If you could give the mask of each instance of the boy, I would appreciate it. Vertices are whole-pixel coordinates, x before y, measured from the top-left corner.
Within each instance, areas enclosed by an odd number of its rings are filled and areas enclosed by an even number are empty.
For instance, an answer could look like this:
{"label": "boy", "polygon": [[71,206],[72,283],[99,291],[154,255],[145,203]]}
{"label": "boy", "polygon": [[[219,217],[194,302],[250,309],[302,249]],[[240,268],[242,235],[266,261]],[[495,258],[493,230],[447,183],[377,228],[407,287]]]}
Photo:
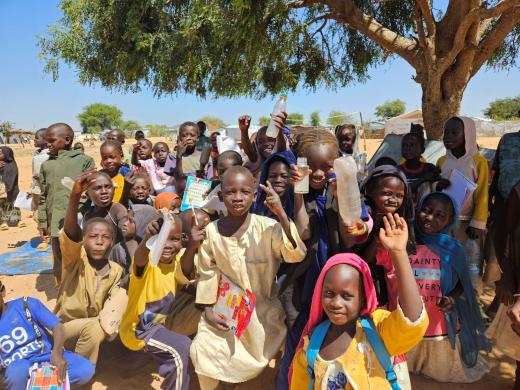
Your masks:
{"label": "boy", "polygon": [[[5,286],[0,282],[0,340],[4,340],[0,349],[0,358],[3,376],[3,382],[5,390],[21,390],[26,389],[30,367],[35,363],[49,362],[57,368],[60,381],[64,380],[67,373],[69,378],[70,384],[79,385],[87,383],[94,374],[94,365],[86,359],[71,352],[64,350],[64,327],[60,320],[37,299],[24,297],[6,302],[4,300],[6,292]],[[52,331],[52,345],[48,335],[47,330]]]}
{"label": "boy", "polygon": [[60,243],[63,259],[62,279],[54,312],[64,321],[66,344],[75,346],[75,352],[89,359],[92,363],[96,364],[100,345],[103,340],[116,335],[126,304],[126,294],[120,287],[120,282],[123,272],[123,267],[107,259],[113,244],[115,233],[111,223],[101,218],[91,218],[84,224],[83,233],[78,224],[78,205],[82,194],[93,181],[95,171],[90,171],[80,176],[75,182],[71,193],[63,230],[60,234]]}
{"label": "boy", "polygon": [[143,350],[159,362],[159,372],[164,378],[161,388],[166,389],[178,389],[187,390],[189,386],[189,368],[190,364],[189,351],[191,340],[187,337],[173,332],[164,326],[167,317],[172,310],[177,294],[180,289],[179,284],[187,284],[191,282],[185,277],[191,275],[194,269],[193,258],[198,246],[205,236],[204,227],[194,226],[190,243],[184,252],[182,252],[182,225],[178,216],[174,215],[171,228],[158,264],[154,265],[149,264],[150,252],[146,244],[149,239],[158,234],[161,228],[161,220],[152,221],[147,227],[143,239],[136,250],[132,267],[128,292],[129,302],[121,324],[120,336],[123,343],[126,347],[134,351]]}
{"label": "boy", "polygon": [[335,134],[339,144],[340,154],[343,156],[349,155],[353,155],[354,151],[354,145],[356,141],[356,127],[352,124],[346,124],[336,127]]}
{"label": "boy", "polygon": [[129,154],[125,152],[124,148],[125,140],[125,134],[123,130],[119,129],[115,129],[110,131],[107,135],[107,140],[114,141],[118,141],[121,145],[122,153],[123,153],[122,157],[123,161],[126,165],[131,166],[131,155],[133,151],[133,148],[130,148],[130,156]]}
{"label": "boy", "polygon": [[57,123],[48,127],[46,131],[47,146],[49,150],[49,160],[42,164],[40,172],[40,182],[41,192],[38,211],[40,238],[45,242],[46,236],[50,235],[53,254],[53,273],[58,285],[61,280],[61,253],[59,243],[59,232],[62,228],[70,191],[60,183],[64,177],[75,178],[81,174],[95,168],[95,164],[92,158],[77,150],[71,150],[74,137],[74,133],[71,127],[64,123]]}
{"label": "boy", "polygon": [[109,175],[114,185],[114,195],[113,202],[119,203],[124,192],[125,182],[125,176],[132,171],[122,163],[123,157],[123,153],[121,144],[118,141],[108,140],[101,145],[100,150],[102,171]]}
{"label": "boy", "polygon": [[36,222],[38,222],[37,212],[39,203],[40,195],[42,191],[39,179],[40,179],[40,170],[43,163],[49,159],[49,152],[47,148],[47,142],[45,136],[46,128],[42,128],[35,132],[34,145],[37,149],[33,152],[32,161],[32,180],[30,190],[32,197],[34,217],[33,217]]}

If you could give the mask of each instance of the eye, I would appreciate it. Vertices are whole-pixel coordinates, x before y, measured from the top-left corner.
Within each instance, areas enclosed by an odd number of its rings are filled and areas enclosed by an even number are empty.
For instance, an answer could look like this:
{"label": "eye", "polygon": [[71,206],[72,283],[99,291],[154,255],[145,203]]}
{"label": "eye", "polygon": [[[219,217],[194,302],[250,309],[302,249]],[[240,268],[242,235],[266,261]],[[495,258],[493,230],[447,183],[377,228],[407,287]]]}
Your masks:
{"label": "eye", "polygon": [[350,294],[345,293],[341,295],[343,296],[342,297],[343,299],[348,301],[353,298]]}

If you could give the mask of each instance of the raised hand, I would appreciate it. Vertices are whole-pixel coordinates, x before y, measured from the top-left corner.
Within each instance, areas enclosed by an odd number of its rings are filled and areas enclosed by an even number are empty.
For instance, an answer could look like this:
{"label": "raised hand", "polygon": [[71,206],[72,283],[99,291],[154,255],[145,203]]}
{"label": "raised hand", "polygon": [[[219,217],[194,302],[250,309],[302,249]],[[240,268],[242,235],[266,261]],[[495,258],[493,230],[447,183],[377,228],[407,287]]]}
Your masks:
{"label": "raised hand", "polygon": [[[303,180],[305,176],[305,172],[304,172],[296,165],[291,163],[290,168],[290,177],[289,182],[292,186],[298,182]],[[306,174],[308,175],[312,174],[312,170],[308,167],[307,170]]]}
{"label": "raised hand", "polygon": [[271,114],[271,119],[272,119],[275,126],[278,130],[278,131],[282,130],[285,126],[285,124],[288,114],[285,112],[283,111],[275,114]]}
{"label": "raised hand", "polygon": [[[145,231],[144,235],[146,239],[158,234],[160,231],[163,222],[163,218],[159,218],[150,222],[146,228]],[[143,241],[145,241],[144,238]]]}
{"label": "raised hand", "polygon": [[401,217],[396,213],[393,215],[389,212],[383,219],[384,228],[381,228],[379,234],[379,239],[384,248],[391,252],[401,252],[406,251],[406,249],[408,238],[408,228],[405,219]]}
{"label": "raised hand", "polygon": [[205,227],[199,224],[197,220],[197,215],[194,213],[192,213],[192,224],[190,232],[189,243],[190,246],[194,246],[198,247],[206,237],[206,232]]}
{"label": "raised hand", "polygon": [[267,186],[260,184],[260,187],[266,194],[265,204],[273,214],[280,218],[281,216],[285,214],[285,210],[283,208],[279,195],[276,193],[271,184],[270,181],[266,181]]}
{"label": "raised hand", "polygon": [[238,122],[241,132],[248,132],[250,125],[252,117],[248,115],[243,115],[239,117]]}
{"label": "raised hand", "polygon": [[95,167],[87,172],[82,174],[78,177],[76,179],[72,188],[71,194],[80,195],[87,190],[88,187],[96,181],[91,176],[96,172]]}
{"label": "raised hand", "polygon": [[181,158],[184,154],[186,152],[187,146],[186,141],[184,140],[182,141],[178,141],[177,145],[176,154],[177,158]]}
{"label": "raised hand", "polygon": [[124,178],[125,182],[132,186],[134,185],[137,178],[136,177],[136,172],[129,172]]}

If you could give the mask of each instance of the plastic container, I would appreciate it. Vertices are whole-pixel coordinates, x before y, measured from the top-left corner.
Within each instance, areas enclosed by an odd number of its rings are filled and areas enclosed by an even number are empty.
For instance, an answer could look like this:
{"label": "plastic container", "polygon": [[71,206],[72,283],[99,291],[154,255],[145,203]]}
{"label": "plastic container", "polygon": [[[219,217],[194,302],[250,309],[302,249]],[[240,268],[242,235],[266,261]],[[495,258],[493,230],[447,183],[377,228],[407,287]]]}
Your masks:
{"label": "plastic container", "polygon": [[357,164],[352,156],[346,156],[336,159],[334,162],[334,170],[336,175],[337,189],[337,198],[339,210],[343,223],[347,225],[352,225],[360,219],[361,213],[361,204],[360,195],[357,178]]}
{"label": "plastic container", "polygon": [[308,168],[307,159],[304,157],[298,157],[297,160],[297,164],[299,171],[305,174],[304,179],[294,184],[294,193],[303,194],[307,194],[309,191],[309,181]]}
{"label": "plastic container", "polygon": [[163,215],[163,223],[159,232],[157,235],[152,237],[148,240],[147,245],[151,252],[150,265],[154,266],[158,264],[161,257],[172,226],[174,222],[174,220],[171,213],[163,209],[161,211]]}
{"label": "plastic container", "polygon": [[468,238],[464,245],[464,249],[466,261],[468,268],[469,274],[473,287],[475,291],[480,291],[481,286],[480,277],[480,270],[482,258],[482,253],[481,249],[480,242],[481,241]]}
{"label": "plastic container", "polygon": [[[279,99],[276,103],[273,110],[272,114],[274,115],[286,110],[287,105],[286,102],[287,96],[286,94],[282,94]],[[268,127],[266,131],[266,135],[271,138],[276,138],[278,134],[278,130],[275,125],[272,119],[271,120]]]}

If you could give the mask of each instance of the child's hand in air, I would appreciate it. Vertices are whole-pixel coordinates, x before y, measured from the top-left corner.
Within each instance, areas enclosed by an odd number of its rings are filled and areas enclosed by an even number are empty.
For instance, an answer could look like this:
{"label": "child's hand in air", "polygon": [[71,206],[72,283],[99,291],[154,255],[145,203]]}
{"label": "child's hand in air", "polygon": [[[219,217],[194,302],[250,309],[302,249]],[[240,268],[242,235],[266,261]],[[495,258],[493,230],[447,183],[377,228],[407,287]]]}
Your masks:
{"label": "child's hand in air", "polygon": [[309,168],[307,168],[307,172],[306,173],[300,170],[300,168],[296,165],[291,163],[290,168],[290,177],[289,182],[292,186],[293,185],[303,180],[306,174],[308,175],[312,174],[312,170]]}
{"label": "child's hand in air", "polygon": [[135,184],[136,178],[136,172],[129,172],[124,178],[126,184],[127,182],[130,187],[131,187]]}
{"label": "child's hand in air", "polygon": [[379,234],[379,239],[384,248],[390,252],[401,252],[406,251],[408,236],[408,228],[405,219],[401,217],[396,213],[393,215],[390,213],[383,217],[384,229],[381,227]]}
{"label": "child's hand in air", "polygon": [[159,218],[150,222],[146,228],[144,234],[143,241],[145,241],[151,237],[157,235],[160,231],[163,222],[163,218]]}
{"label": "child's hand in air", "polygon": [[278,130],[279,131],[284,129],[286,120],[288,115],[285,111],[280,112],[275,114],[271,114],[271,118],[275,126]]}
{"label": "child's hand in air", "polygon": [[269,209],[272,213],[281,219],[281,216],[285,215],[285,211],[283,208],[279,195],[276,193],[271,184],[270,181],[266,181],[267,186],[259,184],[260,187],[266,194],[265,204]]}
{"label": "child's hand in air", "polygon": [[229,327],[227,323],[227,319],[222,315],[218,315],[214,312],[212,307],[206,307],[204,312],[205,316],[206,319],[209,324],[219,330],[224,331],[228,331]]}
{"label": "child's hand in air", "polygon": [[189,244],[192,248],[197,247],[199,247],[202,242],[206,237],[206,232],[205,227],[199,224],[197,220],[197,217],[195,213],[192,213],[192,226],[190,231]]}
{"label": "child's hand in air", "polygon": [[183,141],[178,141],[176,151],[176,156],[178,159],[182,157],[185,152],[186,152],[187,146],[186,140],[181,140]]}
{"label": "child's hand in air", "polygon": [[437,298],[437,302],[436,303],[439,310],[445,313],[449,313],[454,310],[455,301],[453,297],[449,296],[442,296],[441,298]]}
{"label": "child's hand in air", "polygon": [[251,121],[251,116],[247,115],[241,115],[238,120],[239,128],[243,133],[247,133],[249,129]]}
{"label": "child's hand in air", "polygon": [[96,181],[90,177],[96,172],[96,171],[95,167],[87,172],[82,174],[78,177],[76,179],[72,188],[71,194],[80,195],[87,190],[88,186]]}

